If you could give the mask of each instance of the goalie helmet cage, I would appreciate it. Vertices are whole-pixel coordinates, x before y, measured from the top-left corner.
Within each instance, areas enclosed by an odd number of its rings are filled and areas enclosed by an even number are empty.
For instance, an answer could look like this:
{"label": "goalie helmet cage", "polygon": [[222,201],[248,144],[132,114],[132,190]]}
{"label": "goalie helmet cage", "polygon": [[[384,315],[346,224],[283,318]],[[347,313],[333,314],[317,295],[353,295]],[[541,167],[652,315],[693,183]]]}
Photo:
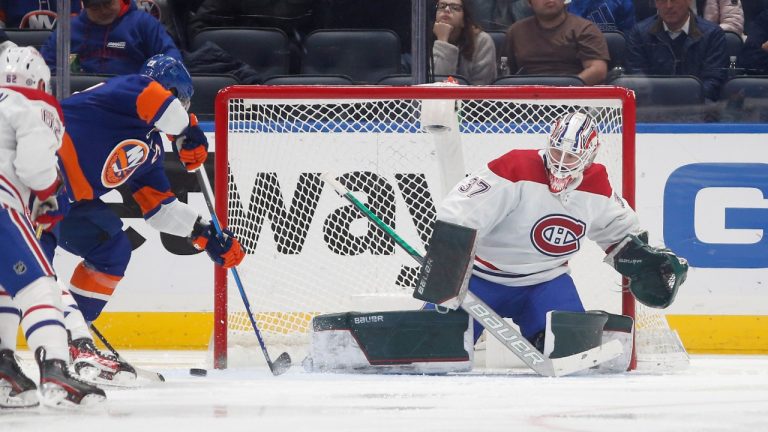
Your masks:
{"label": "goalie helmet cage", "polygon": [[[444,85],[396,87],[360,86],[231,86],[219,92],[216,100],[215,207],[222,224],[235,232],[248,255],[239,268],[255,319],[270,351],[287,350],[300,361],[308,349],[311,318],[321,313],[418,308],[411,295],[418,269],[396,245],[321,181],[320,173],[331,172],[409,243],[424,250],[430,236],[442,184],[452,184],[512,148],[543,148],[552,121],[572,110],[586,110],[596,118],[601,140],[597,161],[606,165],[613,185],[634,208],[635,188],[635,102],[633,92],[619,87],[546,87],[542,86],[478,87]],[[638,306],[613,269],[602,263],[603,252],[595,244],[583,265],[572,260],[573,275],[586,307],[630,315],[636,318],[636,352],[645,334],[651,335],[643,347],[652,356],[650,361],[664,368],[666,353],[686,353],[661,313]],[[223,269],[215,267],[213,366],[223,369],[240,354],[252,361],[259,356],[241,353],[259,346],[236,290]],[[441,124],[445,128],[424,128],[427,117],[430,125]]]}

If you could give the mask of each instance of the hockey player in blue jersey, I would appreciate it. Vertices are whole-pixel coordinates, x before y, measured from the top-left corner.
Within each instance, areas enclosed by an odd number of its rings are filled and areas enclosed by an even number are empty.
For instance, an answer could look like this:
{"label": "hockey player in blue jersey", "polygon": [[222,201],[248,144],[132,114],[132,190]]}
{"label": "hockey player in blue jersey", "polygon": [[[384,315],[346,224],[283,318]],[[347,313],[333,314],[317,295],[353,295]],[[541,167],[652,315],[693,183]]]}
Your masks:
{"label": "hockey player in blue jersey", "polygon": [[240,245],[231,232],[226,232],[224,242],[217,240],[213,226],[190,206],[178,200],[172,192],[163,166],[164,154],[160,132],[176,140],[180,159],[189,171],[197,169],[207,158],[207,140],[193,115],[187,113],[193,90],[190,74],[180,62],[169,56],[155,55],[146,62],[140,74],[118,76],[62,101],[66,131],[59,155],[66,175],[69,197],[73,202],[70,212],[54,230],[43,237],[49,257],[57,245],[84,259],[74,271],[69,284],[70,296],[64,296],[67,329],[71,332],[71,354],[82,377],[97,382],[105,380],[117,383],[135,378],[135,372],[130,366],[96,350],[86,324],[98,317],[124,275],[131,255],[131,246],[120,219],[99,197],[123,184],[127,185],[148,224],[159,231],[187,238],[200,250],[205,250],[214,262],[227,268],[238,264],[244,256]]}
{"label": "hockey player in blue jersey", "polygon": [[[60,298],[53,268],[36,238],[32,223],[49,227],[61,219],[69,203],[58,192],[63,184],[57,168],[56,152],[60,145],[63,132],[60,107],[56,99],[46,93],[51,74],[39,53],[32,47],[10,47],[0,57],[0,189],[0,234],[3,244],[0,250],[0,408],[38,406],[38,393],[46,405],[85,405],[104,400],[104,392],[71,376],[68,370],[69,354]],[[40,389],[23,372],[15,358],[19,323],[23,329],[29,347],[33,350],[40,369]]]}

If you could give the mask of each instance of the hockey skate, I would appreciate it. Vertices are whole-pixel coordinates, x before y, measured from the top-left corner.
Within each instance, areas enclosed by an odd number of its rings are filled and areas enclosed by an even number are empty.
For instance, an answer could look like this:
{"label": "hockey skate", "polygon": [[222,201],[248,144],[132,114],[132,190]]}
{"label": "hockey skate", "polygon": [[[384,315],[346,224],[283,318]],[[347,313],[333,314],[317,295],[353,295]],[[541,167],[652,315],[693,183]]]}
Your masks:
{"label": "hockey skate", "polygon": [[137,375],[135,369],[127,363],[119,361],[116,357],[103,353],[96,348],[93,341],[87,338],[81,338],[70,341],[69,347],[72,364],[72,368],[77,376],[89,383],[103,385],[126,386],[132,386],[136,385],[136,379]]}
{"label": "hockey skate", "polygon": [[25,408],[38,406],[37,387],[34,382],[25,375],[21,369],[14,356],[14,352],[9,349],[4,349],[0,351],[0,408]]}
{"label": "hockey skate", "polygon": [[90,406],[103,402],[106,398],[104,391],[95,386],[80,380],[71,375],[65,361],[58,359],[46,359],[45,348],[39,347],[34,354],[40,370],[40,399],[45,406],[61,407]]}

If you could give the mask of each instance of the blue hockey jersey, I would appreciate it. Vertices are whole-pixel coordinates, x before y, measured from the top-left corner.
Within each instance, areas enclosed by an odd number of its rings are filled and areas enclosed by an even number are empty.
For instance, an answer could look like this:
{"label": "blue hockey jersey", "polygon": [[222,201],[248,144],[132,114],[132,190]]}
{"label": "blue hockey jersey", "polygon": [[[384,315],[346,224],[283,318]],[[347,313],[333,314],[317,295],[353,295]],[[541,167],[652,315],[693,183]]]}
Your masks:
{"label": "blue hockey jersey", "polygon": [[[0,0],[0,21],[4,22],[6,28],[43,29],[53,29],[57,16],[57,0]],[[78,14],[81,10],[81,2],[78,0],[71,0],[71,10],[72,14]]]}
{"label": "blue hockey jersey", "polygon": [[59,155],[67,178],[71,198],[76,201],[94,199],[126,183],[146,218],[151,217],[161,206],[175,200],[163,167],[164,152],[160,136],[155,125],[176,98],[171,93],[149,77],[141,75],[126,75],[113,78],[102,84],[73,95],[62,102],[66,132]]}

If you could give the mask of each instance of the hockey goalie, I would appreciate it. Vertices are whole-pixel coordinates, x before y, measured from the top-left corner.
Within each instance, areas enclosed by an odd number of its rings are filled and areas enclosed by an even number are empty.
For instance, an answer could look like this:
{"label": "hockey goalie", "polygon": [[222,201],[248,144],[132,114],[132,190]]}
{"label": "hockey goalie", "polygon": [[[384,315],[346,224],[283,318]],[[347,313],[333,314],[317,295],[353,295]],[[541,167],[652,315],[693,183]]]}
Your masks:
{"label": "hockey goalie", "polygon": [[[605,261],[629,280],[629,289],[638,301],[650,307],[665,308],[672,303],[687,274],[688,263],[667,249],[647,245],[647,233],[643,233],[636,214],[613,189],[604,166],[594,162],[600,143],[595,120],[588,113],[575,111],[557,120],[552,127],[544,150],[513,150],[488,163],[485,168],[469,176],[450,191],[438,211],[438,218],[414,296],[428,302],[427,310],[439,305],[454,309],[460,306],[467,289],[502,317],[512,319],[519,327],[523,337],[547,357],[553,359],[585,351],[613,339],[619,340],[624,347],[622,355],[598,366],[602,371],[625,371],[630,361],[633,325],[632,318],[599,311],[586,312],[570,274],[569,261],[588,237],[607,252]],[[475,321],[473,337],[476,341],[484,328]]]}

